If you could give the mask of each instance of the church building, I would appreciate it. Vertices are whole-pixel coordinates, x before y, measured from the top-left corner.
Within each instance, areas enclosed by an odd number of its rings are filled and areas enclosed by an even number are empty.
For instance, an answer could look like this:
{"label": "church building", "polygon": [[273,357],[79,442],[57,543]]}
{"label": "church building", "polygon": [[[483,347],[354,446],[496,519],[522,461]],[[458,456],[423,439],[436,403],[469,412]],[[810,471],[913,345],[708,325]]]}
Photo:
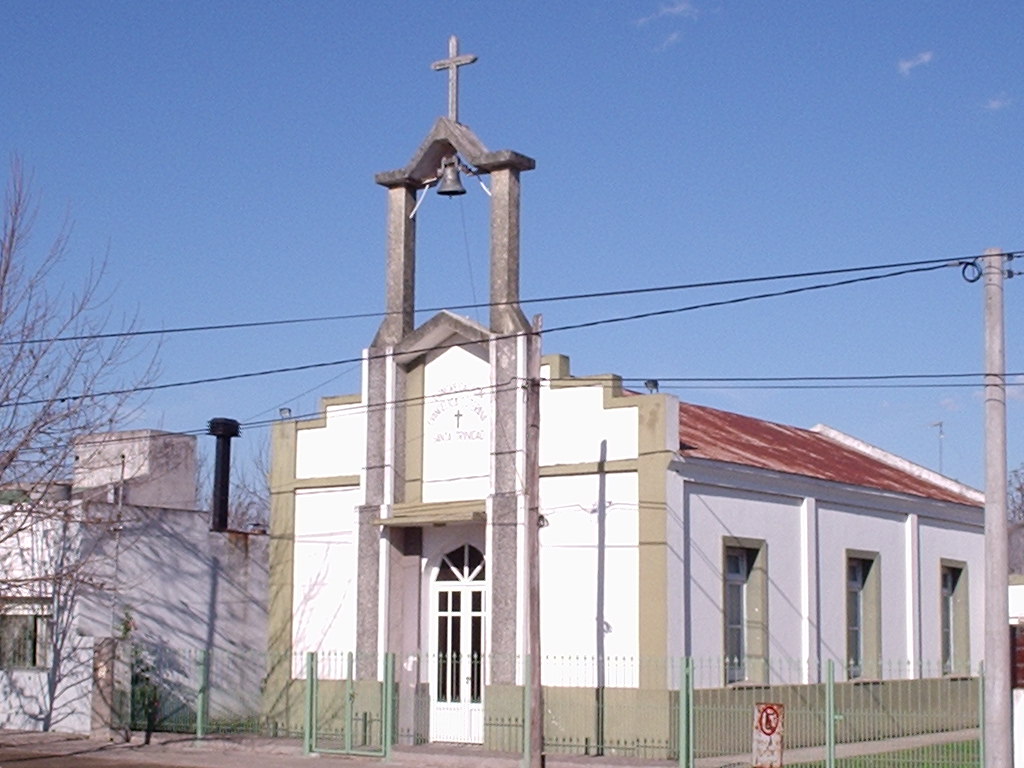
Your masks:
{"label": "church building", "polygon": [[[573,375],[568,357],[551,353],[540,359],[538,388],[531,389],[537,336],[519,307],[520,183],[536,162],[514,150],[491,151],[458,117],[458,67],[473,62],[451,39],[448,58],[433,65],[449,73],[449,115],[438,118],[407,166],[375,176],[387,198],[386,315],[363,356],[361,392],[324,398],[317,418],[277,422],[272,447],[270,650],[278,662],[267,677],[267,708],[301,708],[304,652],[351,654],[357,681],[383,680],[385,654],[396,654],[400,737],[445,742],[485,742],[487,725],[520,710],[530,633],[529,520],[539,527],[539,629],[543,684],[549,691],[605,689],[666,691],[678,687],[675,660],[688,656],[706,664],[696,683],[703,687],[821,682],[825,661],[834,660],[841,680],[962,674],[973,668],[983,652],[982,626],[968,617],[983,606],[983,499],[979,492],[830,428],[801,429],[680,401],[669,393],[627,391],[615,375]],[[488,326],[445,310],[416,326],[414,285],[418,194],[461,192],[460,171],[486,179],[490,196],[490,314]],[[530,449],[530,397],[539,390],[539,447]],[[539,473],[539,515],[530,515],[532,472]],[[318,670],[321,680],[350,674],[342,665]]]}

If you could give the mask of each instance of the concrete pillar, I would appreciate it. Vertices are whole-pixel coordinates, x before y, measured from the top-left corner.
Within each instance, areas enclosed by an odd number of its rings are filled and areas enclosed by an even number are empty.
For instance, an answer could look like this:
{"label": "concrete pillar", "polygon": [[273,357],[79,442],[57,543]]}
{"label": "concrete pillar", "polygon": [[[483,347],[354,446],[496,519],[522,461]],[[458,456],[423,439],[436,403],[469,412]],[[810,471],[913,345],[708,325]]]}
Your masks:
{"label": "concrete pillar", "polygon": [[529,325],[519,306],[520,220],[520,192],[519,169],[511,167],[504,167],[491,170],[491,255],[490,322],[492,331],[499,334],[507,334],[529,331]]}
{"label": "concrete pillar", "polygon": [[415,190],[412,186],[401,185],[388,188],[386,286],[386,309],[388,314],[382,322],[373,343],[374,347],[396,344],[413,329],[415,300],[415,219],[409,217],[415,205]]}
{"label": "concrete pillar", "polygon": [[800,544],[801,564],[801,652],[803,668],[800,679],[804,683],[822,683],[821,652],[819,547],[817,503],[816,497],[805,497],[801,506]]}
{"label": "concrete pillar", "polygon": [[525,506],[519,461],[522,450],[519,440],[522,433],[519,405],[522,400],[522,389],[518,384],[522,378],[521,363],[521,337],[493,340],[492,345],[492,375],[496,390],[495,423],[492,431],[493,471],[493,489],[489,513],[489,570],[491,582],[490,622],[491,682],[515,684],[515,661],[521,632],[519,611],[520,565],[519,537],[521,518]]}
{"label": "concrete pillar", "polygon": [[91,709],[91,737],[107,741],[128,741],[130,737],[130,712],[131,676],[129,667],[123,656],[119,641],[115,637],[96,638],[93,651],[93,685]]}

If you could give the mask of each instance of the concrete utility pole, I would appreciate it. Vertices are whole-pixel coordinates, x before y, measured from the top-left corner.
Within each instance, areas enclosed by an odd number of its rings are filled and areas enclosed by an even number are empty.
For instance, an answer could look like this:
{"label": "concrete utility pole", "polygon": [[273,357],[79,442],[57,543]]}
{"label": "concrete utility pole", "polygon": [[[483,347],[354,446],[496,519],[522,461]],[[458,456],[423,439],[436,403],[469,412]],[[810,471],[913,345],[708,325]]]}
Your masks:
{"label": "concrete utility pole", "polygon": [[986,768],[1012,768],[1008,609],[1008,557],[1005,368],[1003,290],[1004,258],[999,250],[990,249],[985,252],[983,271],[985,312],[985,431],[986,453],[985,524],[985,668],[984,697],[985,701],[984,748]]}
{"label": "concrete utility pole", "polygon": [[528,662],[530,666],[529,714],[529,762],[523,768],[540,768],[544,767],[543,742],[544,707],[541,674],[539,544],[540,519],[539,500],[540,357],[542,317],[536,314],[533,319],[531,332],[527,339],[527,371],[526,410],[527,427],[525,451],[525,476],[527,500],[526,529],[526,554],[528,566],[527,645]]}

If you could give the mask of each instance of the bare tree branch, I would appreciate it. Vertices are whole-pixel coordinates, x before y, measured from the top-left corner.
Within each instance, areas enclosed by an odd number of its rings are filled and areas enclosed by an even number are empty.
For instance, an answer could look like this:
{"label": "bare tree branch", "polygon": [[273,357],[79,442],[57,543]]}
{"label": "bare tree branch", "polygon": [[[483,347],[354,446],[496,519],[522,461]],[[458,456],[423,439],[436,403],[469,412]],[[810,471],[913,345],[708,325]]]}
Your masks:
{"label": "bare tree branch", "polygon": [[1022,465],[1010,472],[1008,484],[1008,516],[1011,521],[1018,522],[1024,522],[1024,465]]}
{"label": "bare tree branch", "polygon": [[[0,490],[5,496],[0,501],[25,503],[53,496],[55,488],[68,480],[73,462],[73,439],[79,435],[108,431],[124,423],[133,414],[133,395],[99,395],[109,389],[130,389],[150,381],[154,372],[153,362],[138,364],[137,351],[127,338],[95,339],[112,325],[108,307],[110,294],[104,262],[92,262],[86,276],[75,289],[69,289],[60,278],[67,263],[70,225],[66,220],[47,247],[41,250],[31,247],[35,208],[23,167],[17,159],[12,162],[4,196],[3,223],[0,233]],[[0,538],[10,535],[32,516],[23,509],[0,516]],[[54,340],[67,335],[83,337],[73,341]],[[50,505],[37,505],[41,511]]]}
{"label": "bare tree branch", "polygon": [[[110,295],[104,260],[93,261],[81,282],[71,289],[67,282],[70,224],[66,219],[46,247],[35,249],[31,236],[36,213],[28,179],[19,160],[13,159],[6,184],[0,233],[0,619],[44,634],[30,638],[34,646],[47,637],[49,650],[41,660],[34,649],[31,664],[47,664],[47,696],[41,725],[51,727],[64,680],[82,642],[72,629],[76,616],[75,606],[81,588],[104,589],[109,564],[83,550],[83,530],[104,538],[111,535],[111,519],[86,519],[86,506],[70,497],[76,447],[84,435],[108,432],[124,425],[138,407],[132,394],[103,395],[111,389],[130,391],[149,382],[155,374],[155,357],[138,359],[145,352],[126,337],[101,338],[97,335],[111,330]],[[44,624],[25,624],[25,615]],[[133,330],[133,320],[117,330]]]}

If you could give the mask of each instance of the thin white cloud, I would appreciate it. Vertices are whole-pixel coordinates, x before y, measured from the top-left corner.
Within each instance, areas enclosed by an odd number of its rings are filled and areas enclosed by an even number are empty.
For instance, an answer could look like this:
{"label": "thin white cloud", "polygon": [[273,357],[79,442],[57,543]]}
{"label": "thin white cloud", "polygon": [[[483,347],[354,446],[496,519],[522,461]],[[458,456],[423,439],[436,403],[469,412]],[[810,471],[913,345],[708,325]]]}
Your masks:
{"label": "thin white cloud", "polygon": [[650,22],[661,18],[672,17],[677,17],[696,18],[698,14],[696,7],[688,0],[679,0],[670,4],[662,4],[657,11],[647,16],[641,18],[637,20],[637,24],[642,26]]}
{"label": "thin white cloud", "polygon": [[1007,400],[1018,401],[1024,401],[1024,377],[1016,376],[1009,379],[1006,386],[1006,396]]}
{"label": "thin white cloud", "polygon": [[676,44],[681,38],[681,32],[675,31],[667,36],[658,48],[659,51],[663,51]]}
{"label": "thin white cloud", "polygon": [[900,60],[897,66],[900,73],[905,77],[909,76],[910,72],[916,67],[930,63],[934,57],[932,51],[924,51],[909,59]]}
{"label": "thin white cloud", "polygon": [[985,109],[992,111],[997,111],[1008,107],[1012,102],[1011,98],[1005,94],[1000,94],[991,98],[986,102]]}

